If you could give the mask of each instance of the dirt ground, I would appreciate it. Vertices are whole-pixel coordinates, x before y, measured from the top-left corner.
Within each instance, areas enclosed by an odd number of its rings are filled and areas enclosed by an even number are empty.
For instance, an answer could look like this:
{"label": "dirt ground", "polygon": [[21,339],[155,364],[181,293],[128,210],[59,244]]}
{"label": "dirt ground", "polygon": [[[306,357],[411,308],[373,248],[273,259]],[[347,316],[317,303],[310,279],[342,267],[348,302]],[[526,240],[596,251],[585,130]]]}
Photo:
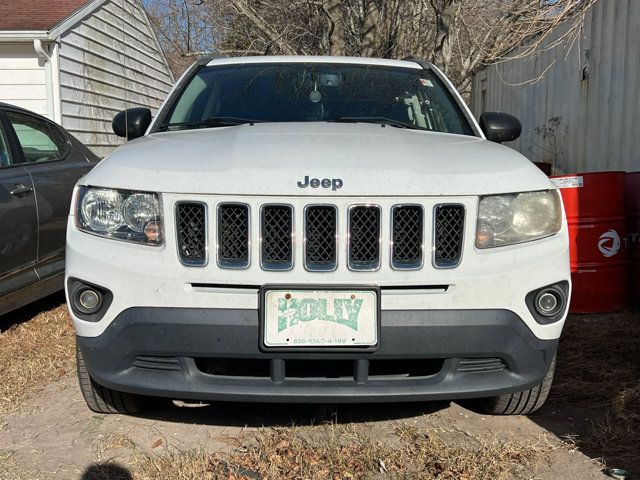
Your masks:
{"label": "dirt ground", "polygon": [[[454,403],[348,405],[344,406],[239,404],[217,403],[200,407],[177,405],[168,400],[157,400],[143,416],[97,415],[88,410],[78,389],[74,371],[68,358],[51,361],[49,378],[35,386],[24,382],[28,394],[12,394],[11,406],[0,409],[0,480],[65,479],[100,480],[219,478],[237,479],[276,478],[290,478],[418,478],[469,479],[473,478],[584,479],[608,478],[601,473],[604,466],[638,469],[634,433],[625,438],[623,426],[637,427],[637,396],[630,396],[631,408],[619,413],[604,395],[589,402],[574,395],[576,371],[571,345],[562,343],[558,361],[557,387],[540,413],[527,417],[485,417]],[[32,322],[42,322],[64,299],[56,296],[0,319],[0,350],[3,336],[17,335]],[[621,364],[633,364],[629,372],[617,374],[622,386],[627,374],[637,382],[637,357],[621,360]],[[622,321],[640,322],[640,313],[626,314]],[[585,318],[568,319],[582,329]],[[616,443],[605,447],[608,434]],[[0,367],[0,381],[8,373]],[[570,360],[563,368],[563,356]],[[588,365],[589,354],[582,353]],[[69,342],[64,335],[58,342]],[[580,374],[580,380],[590,382]]]}

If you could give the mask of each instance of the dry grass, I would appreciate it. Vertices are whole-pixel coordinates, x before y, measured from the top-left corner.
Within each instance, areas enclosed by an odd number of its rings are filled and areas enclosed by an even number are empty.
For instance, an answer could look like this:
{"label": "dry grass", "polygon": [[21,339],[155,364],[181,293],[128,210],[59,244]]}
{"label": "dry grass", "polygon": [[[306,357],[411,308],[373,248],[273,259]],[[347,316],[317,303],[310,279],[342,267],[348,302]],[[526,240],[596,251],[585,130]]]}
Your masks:
{"label": "dry grass", "polygon": [[36,472],[29,466],[22,466],[17,464],[14,460],[15,451],[9,450],[0,450],[0,480],[31,480],[35,478],[39,478]]}
{"label": "dry grass", "polygon": [[638,452],[640,445],[640,313],[636,311],[619,314],[593,315],[573,315],[567,322],[560,346],[558,365],[551,400],[554,404],[581,412],[589,419],[589,427],[575,438],[576,445],[591,457],[603,457],[608,465],[634,469],[640,472],[640,456]]}
{"label": "dry grass", "polygon": [[1,415],[13,410],[26,398],[50,382],[59,378],[69,371],[74,369],[75,336],[66,306],[63,305],[48,311],[40,313],[27,322],[16,325],[0,333],[0,414]]}
{"label": "dry grass", "polygon": [[178,480],[195,478],[212,480],[261,479],[293,480],[298,479],[363,479],[367,478],[458,479],[495,480],[517,478],[544,456],[545,448],[529,444],[502,441],[495,438],[490,442],[455,430],[428,431],[406,426],[399,426],[391,430],[381,441],[374,440],[363,427],[336,425],[264,429],[253,442],[240,444],[231,454],[210,454],[196,450],[178,454],[143,458],[134,472],[135,480]]}
{"label": "dry grass", "polygon": [[128,435],[120,433],[110,433],[102,443],[100,448],[103,452],[110,450],[120,450],[124,449],[133,450],[135,449],[135,444],[131,438]]}

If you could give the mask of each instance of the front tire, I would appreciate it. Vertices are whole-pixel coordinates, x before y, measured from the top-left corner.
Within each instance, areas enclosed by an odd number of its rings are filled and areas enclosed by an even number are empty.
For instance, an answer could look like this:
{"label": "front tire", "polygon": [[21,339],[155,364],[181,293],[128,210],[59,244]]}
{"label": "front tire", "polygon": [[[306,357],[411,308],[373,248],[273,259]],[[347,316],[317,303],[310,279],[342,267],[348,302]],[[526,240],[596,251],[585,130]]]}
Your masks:
{"label": "front tire", "polygon": [[80,349],[76,347],[76,355],[77,371],[80,389],[88,407],[94,412],[104,414],[132,414],[140,412],[144,406],[143,398],[139,396],[123,392],[115,391],[97,384],[91,377],[88,371],[84,358]]}
{"label": "front tire", "polygon": [[541,383],[528,390],[476,400],[474,404],[481,412],[492,415],[527,415],[532,413],[539,409],[545,402],[549,394],[553,380],[556,362],[555,355],[545,377]]}

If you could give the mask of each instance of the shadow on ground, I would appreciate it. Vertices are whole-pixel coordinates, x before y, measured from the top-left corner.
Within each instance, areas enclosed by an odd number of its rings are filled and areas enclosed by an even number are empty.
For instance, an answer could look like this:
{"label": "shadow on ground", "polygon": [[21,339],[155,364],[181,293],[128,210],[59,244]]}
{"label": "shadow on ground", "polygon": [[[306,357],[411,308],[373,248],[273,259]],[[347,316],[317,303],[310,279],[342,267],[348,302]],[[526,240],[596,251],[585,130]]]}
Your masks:
{"label": "shadow on ground", "polygon": [[97,464],[91,465],[82,473],[81,480],[133,480],[133,476],[127,468],[116,463],[103,463],[101,464]]}
{"label": "shadow on ground", "polygon": [[546,404],[537,412],[529,418],[570,445],[574,445],[586,456],[603,461],[608,468],[620,468],[632,471],[631,479],[640,479],[640,310],[636,310],[613,314],[587,315],[572,315],[568,317],[559,347],[554,384]]}
{"label": "shadow on ground", "polygon": [[0,333],[8,329],[13,326],[23,323],[30,320],[37,315],[41,313],[46,312],[65,303],[65,298],[64,291],[61,290],[44,298],[20,308],[0,316]]}
{"label": "shadow on ground", "polygon": [[216,402],[199,406],[175,406],[170,400],[154,399],[148,409],[137,415],[141,418],[174,423],[195,423],[213,426],[262,427],[310,426],[326,423],[361,423],[403,419],[432,414],[449,407],[449,402],[393,403],[359,404],[280,404]]}

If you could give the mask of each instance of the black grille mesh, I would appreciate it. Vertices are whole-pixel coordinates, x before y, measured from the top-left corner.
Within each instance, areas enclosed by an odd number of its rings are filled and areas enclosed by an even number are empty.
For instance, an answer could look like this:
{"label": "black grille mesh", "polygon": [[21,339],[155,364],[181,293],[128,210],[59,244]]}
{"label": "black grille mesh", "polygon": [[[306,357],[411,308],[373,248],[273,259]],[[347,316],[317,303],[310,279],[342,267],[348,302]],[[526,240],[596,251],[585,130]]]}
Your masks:
{"label": "black grille mesh", "polygon": [[177,237],[179,254],[183,262],[189,264],[203,264],[206,260],[206,214],[205,205],[198,203],[181,203],[177,205],[177,216],[176,220],[177,228]]}
{"label": "black grille mesh", "polygon": [[331,206],[311,206],[306,209],[305,234],[306,240],[305,257],[305,261],[307,268],[321,270],[332,270],[336,265],[337,254],[336,250],[337,216],[336,208]]}
{"label": "black grille mesh", "polygon": [[289,268],[292,264],[292,208],[288,206],[278,205],[263,206],[261,224],[262,232],[262,267],[268,269]]}
{"label": "black grille mesh", "polygon": [[377,268],[379,265],[380,253],[380,211],[379,207],[369,206],[358,206],[350,209],[349,265],[353,269],[364,269]]}
{"label": "black grille mesh", "polygon": [[418,268],[422,265],[423,246],[423,208],[416,205],[398,206],[393,209],[393,224],[392,239],[393,243],[392,252],[392,260],[394,267],[401,268]]}
{"label": "black grille mesh", "polygon": [[234,267],[238,268],[247,266],[249,262],[249,210],[246,205],[228,204],[222,204],[218,210],[218,257],[220,265],[226,267]]}
{"label": "black grille mesh", "polygon": [[[327,205],[312,205],[305,209],[305,265],[311,270],[333,270],[337,265],[337,208]],[[287,205],[267,205],[262,208],[261,225],[261,255],[263,269],[289,269],[293,263],[293,208]],[[349,224],[348,259],[349,267],[357,270],[376,269],[380,264],[381,209],[376,206],[354,206],[349,211]],[[250,242],[249,233],[249,206],[232,203],[219,205],[217,217],[218,257],[220,266],[230,268],[248,267]],[[392,208],[392,242],[391,261],[395,268],[421,268],[423,253],[424,209],[419,205],[403,205]],[[456,267],[461,260],[465,214],[463,205],[443,205],[436,206],[434,213],[434,265],[439,268]],[[176,224],[179,255],[184,264],[203,265],[207,258],[206,206],[196,202],[182,202],[176,206]]]}
{"label": "black grille mesh", "polygon": [[463,233],[464,225],[464,207],[461,205],[437,205],[435,212],[435,245],[434,262],[437,267],[451,267],[455,266],[459,263],[462,252]]}

